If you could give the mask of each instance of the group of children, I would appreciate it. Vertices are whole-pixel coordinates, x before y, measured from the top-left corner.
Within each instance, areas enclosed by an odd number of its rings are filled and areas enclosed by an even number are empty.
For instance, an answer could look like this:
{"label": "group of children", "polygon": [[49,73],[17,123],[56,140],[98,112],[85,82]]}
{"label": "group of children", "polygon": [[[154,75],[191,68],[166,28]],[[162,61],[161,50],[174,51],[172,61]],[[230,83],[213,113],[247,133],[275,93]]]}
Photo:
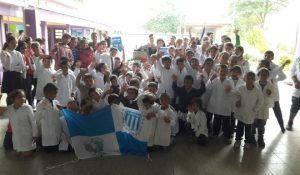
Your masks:
{"label": "group of children", "polygon": [[[115,47],[107,48],[107,44],[104,40],[91,46],[85,41],[81,41],[82,47],[77,45],[77,41],[68,34],[64,34],[61,42],[56,45],[49,56],[42,53],[39,42],[28,42],[22,50],[16,51],[17,41],[11,35],[1,53],[1,60],[5,71],[2,86],[2,92],[9,93],[7,100],[7,108],[1,108],[2,118],[9,118],[12,131],[13,148],[19,153],[25,156],[31,155],[37,144],[48,152],[59,150],[67,150],[68,146],[61,146],[70,140],[66,124],[60,112],[63,107],[86,116],[108,105],[120,105],[135,109],[140,111],[144,128],[139,134],[147,137],[149,151],[159,148],[168,148],[177,133],[193,133],[199,145],[207,145],[210,137],[219,137],[222,132],[225,143],[230,144],[235,132],[235,147],[239,147],[245,134],[245,148],[257,143],[261,147],[265,146],[264,139],[265,125],[269,115],[269,108],[274,107],[274,101],[280,109],[278,96],[278,88],[276,82],[286,78],[282,70],[285,65],[277,66],[272,61],[275,54],[271,51],[267,51],[256,72],[250,71],[250,64],[243,56],[243,47],[239,46],[234,47],[227,35],[222,37],[223,43],[219,46],[214,45],[209,37],[204,37],[201,45],[195,45],[195,38],[182,42],[170,43],[167,55],[163,55],[160,48],[164,46],[164,42],[161,38],[155,47],[156,53],[150,55],[148,60],[141,62],[130,62],[126,63],[124,54],[122,60],[117,56],[118,52]],[[29,89],[22,85],[16,85],[10,82],[15,79],[14,74],[26,81],[26,76],[31,70],[38,85],[32,84]],[[34,102],[26,103],[26,98],[29,102],[27,91],[31,93],[33,86],[37,93],[32,94],[37,101],[36,112],[33,112]],[[75,58],[73,54],[78,52],[78,47],[84,52],[79,52],[79,58]],[[154,35],[149,35],[150,42]],[[256,129],[258,134],[256,139]]]}

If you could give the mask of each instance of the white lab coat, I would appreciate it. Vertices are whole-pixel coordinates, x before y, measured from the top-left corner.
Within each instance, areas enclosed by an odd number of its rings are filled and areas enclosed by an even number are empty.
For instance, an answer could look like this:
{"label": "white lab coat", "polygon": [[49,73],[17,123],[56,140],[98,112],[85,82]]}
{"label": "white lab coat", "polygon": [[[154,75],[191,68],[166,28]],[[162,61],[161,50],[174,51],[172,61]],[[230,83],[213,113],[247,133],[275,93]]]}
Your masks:
{"label": "white lab coat", "polygon": [[227,78],[223,80],[223,83],[219,78],[215,78],[211,83],[209,80],[207,87],[208,100],[207,111],[214,114],[225,116],[230,116],[232,111],[231,106],[232,97],[232,93],[231,92],[227,93],[225,92],[225,88],[228,86],[230,86],[232,90],[233,88],[233,83]]}
{"label": "white lab coat", "polygon": [[[95,72],[97,73],[93,73],[92,75],[95,81],[95,87],[98,88],[99,88],[104,91],[105,89],[106,82],[105,84],[104,81],[104,74],[100,72]],[[109,81],[108,79],[107,81]]]}
{"label": "white lab coat", "polygon": [[[146,109],[142,103],[143,95],[142,95],[137,99],[139,110],[141,113],[142,118],[141,125],[142,125],[137,135],[137,138],[148,142],[148,146],[153,146],[154,144],[154,139],[156,126],[157,120],[157,113],[159,110],[159,105],[156,103],[153,104],[150,108]],[[156,117],[149,119],[146,118],[147,115],[152,112],[156,113]]]}
{"label": "white lab coat", "polygon": [[[239,78],[238,80],[233,80],[230,76],[229,80],[233,83],[234,87],[233,88],[233,92],[238,90],[239,87],[243,85],[245,85],[245,84],[244,80]],[[232,98],[232,112],[234,113],[236,109],[235,98]]]}
{"label": "white lab coat", "polygon": [[187,120],[191,125],[191,127],[195,133],[195,136],[198,137],[202,134],[208,137],[207,120],[205,113],[202,111],[200,110],[196,112],[198,113],[190,112],[188,112],[187,116]]}
{"label": "white lab coat", "polygon": [[71,93],[75,94],[76,88],[76,79],[72,72],[70,71],[66,76],[61,72],[56,75],[56,81],[58,90],[57,99],[62,106],[67,106],[67,104],[72,98]]}
{"label": "white lab coat", "polygon": [[33,137],[37,137],[37,127],[33,112],[32,107],[26,104],[23,104],[20,108],[16,109],[12,106],[14,105],[9,105],[3,116],[4,118],[8,118],[11,124],[13,136],[12,135],[13,146],[15,150],[19,152],[28,151],[32,150],[36,148],[36,144],[33,141]]}
{"label": "white lab coat", "polygon": [[272,68],[270,72],[270,76],[269,78],[274,85],[274,96],[273,98],[274,102],[279,101],[279,96],[278,81],[282,81],[286,79],[286,76],[282,69],[282,67],[280,67],[274,64],[274,68],[273,69]]}
{"label": "white lab coat", "polygon": [[53,100],[52,105],[51,103],[48,99],[44,98],[37,104],[37,110],[35,114],[35,116],[37,123],[41,128],[42,144],[44,146],[54,146],[59,144],[61,133],[62,128],[61,127],[61,122],[59,118],[60,117],[59,113],[59,109],[57,108],[58,102],[59,101]]}
{"label": "white lab coat", "polygon": [[162,78],[159,79],[161,80],[158,84],[158,89],[157,94],[160,95],[162,93],[166,93],[170,96],[171,100],[174,96],[174,92],[172,88],[173,79],[172,76],[177,74],[174,68],[172,67],[169,68],[171,69],[167,69],[163,67],[162,66],[159,61],[157,61],[156,65],[157,71],[158,69],[157,76]]}
{"label": "white lab coat", "polygon": [[[258,119],[262,119],[267,120],[269,117],[269,108],[273,107],[274,102],[274,98],[273,100],[275,94],[274,93],[274,85],[270,82],[269,82],[265,85],[263,89],[262,88],[259,83],[259,81],[258,80],[255,84],[258,89],[260,89],[263,95],[264,101],[263,105],[261,107],[257,113],[256,117],[254,118]],[[267,94],[267,90],[269,90],[271,91],[271,95],[269,95]]]}
{"label": "white lab coat", "polygon": [[11,51],[7,49],[6,50],[2,50],[0,54],[1,61],[4,71],[13,71],[23,73],[26,71],[26,66],[23,57],[21,53],[15,50]]}
{"label": "white lab coat", "polygon": [[44,86],[49,83],[54,83],[53,78],[55,76],[55,72],[57,72],[52,68],[51,67],[46,69],[47,68],[44,68],[40,61],[36,62],[37,82],[37,87],[36,94],[35,98],[38,100],[42,100],[43,96],[44,96],[43,91]]}
{"label": "white lab coat", "polygon": [[183,87],[184,85],[184,79],[186,75],[188,75],[186,68],[181,69],[183,70],[176,69],[176,71],[175,75],[178,77],[177,82],[177,86],[179,87]]}
{"label": "white lab coat", "polygon": [[[171,107],[169,106],[170,107],[165,110],[160,109],[157,114],[157,122],[155,131],[154,144],[155,145],[164,146],[168,146],[170,145],[171,131],[171,127],[174,126],[177,118],[177,115]],[[165,117],[169,117],[170,119],[170,123],[166,123],[164,120]]]}
{"label": "white lab coat", "polygon": [[246,124],[253,124],[254,120],[264,101],[262,92],[255,86],[254,87],[252,90],[248,90],[245,84],[244,86],[240,86],[236,92],[234,93],[237,98],[236,97],[236,101],[241,100],[241,107],[237,108],[234,114],[234,117],[238,120]]}

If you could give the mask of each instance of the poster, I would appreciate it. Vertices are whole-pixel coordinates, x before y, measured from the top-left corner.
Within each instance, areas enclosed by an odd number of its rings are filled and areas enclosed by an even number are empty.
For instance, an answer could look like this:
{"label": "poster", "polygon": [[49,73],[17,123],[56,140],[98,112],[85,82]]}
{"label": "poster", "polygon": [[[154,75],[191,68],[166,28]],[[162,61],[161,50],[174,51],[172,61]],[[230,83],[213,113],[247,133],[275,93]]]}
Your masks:
{"label": "poster", "polygon": [[112,37],[111,40],[112,46],[118,48],[119,51],[122,51],[122,41],[121,37]]}

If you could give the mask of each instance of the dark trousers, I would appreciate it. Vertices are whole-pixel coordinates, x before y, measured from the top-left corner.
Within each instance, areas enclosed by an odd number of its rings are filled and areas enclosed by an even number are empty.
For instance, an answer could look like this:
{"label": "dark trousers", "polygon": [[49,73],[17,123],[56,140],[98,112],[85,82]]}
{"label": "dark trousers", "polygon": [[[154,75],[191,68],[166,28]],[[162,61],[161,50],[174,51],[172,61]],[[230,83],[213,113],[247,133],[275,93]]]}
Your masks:
{"label": "dark trousers", "polygon": [[279,101],[275,101],[274,104],[273,110],[276,117],[279,125],[282,130],[284,129],[284,123],[281,110],[280,106]]}
{"label": "dark trousers", "polygon": [[229,139],[230,137],[230,128],[231,130],[230,123],[230,116],[226,116],[218,115],[215,114],[214,116],[213,125],[213,135],[215,136],[219,136],[220,130],[222,125],[222,129],[224,133],[223,133],[225,137]]}
{"label": "dark trousers", "polygon": [[13,149],[12,134],[12,132],[6,132],[3,143],[3,147],[7,150]]}
{"label": "dark trousers", "polygon": [[30,105],[32,106],[34,101],[33,99],[32,90],[33,80],[33,76],[31,75],[27,75],[25,81],[26,99],[27,98],[29,105]]}
{"label": "dark trousers", "polygon": [[43,150],[48,153],[54,152],[58,151],[59,146],[57,145],[53,145],[55,146],[43,146]]}
{"label": "dark trousers", "polygon": [[262,119],[255,119],[254,124],[253,122],[252,130],[253,138],[254,138],[255,133],[256,135],[256,130],[257,128],[258,138],[259,139],[263,139],[265,131],[266,120]]}
{"label": "dark trousers", "polygon": [[253,142],[251,140],[251,134],[252,136],[251,132],[252,124],[246,124],[238,120],[237,127],[236,135],[236,139],[234,140],[242,140],[242,138],[244,135],[245,132],[245,143],[249,143]]}
{"label": "dark trousers", "polygon": [[212,127],[211,123],[213,116],[213,114],[209,112],[205,112],[207,120],[207,126],[209,134],[213,133],[212,132]]}
{"label": "dark trousers", "polygon": [[230,120],[230,136],[233,137],[235,126],[236,128],[236,120],[234,116],[234,113],[231,113]]}

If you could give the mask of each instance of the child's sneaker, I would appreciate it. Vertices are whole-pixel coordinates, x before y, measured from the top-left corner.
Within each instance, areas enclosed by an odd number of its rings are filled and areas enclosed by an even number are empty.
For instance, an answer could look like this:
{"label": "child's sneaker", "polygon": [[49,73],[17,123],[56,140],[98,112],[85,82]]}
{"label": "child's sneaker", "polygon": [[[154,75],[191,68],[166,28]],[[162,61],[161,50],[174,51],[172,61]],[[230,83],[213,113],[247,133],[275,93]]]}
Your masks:
{"label": "child's sneaker", "polygon": [[265,146],[265,144],[264,139],[258,139],[258,143],[257,141],[259,147],[260,147],[264,148]]}
{"label": "child's sneaker", "polygon": [[234,145],[234,147],[236,147],[237,148],[241,146],[241,141],[239,140],[237,140]]}
{"label": "child's sneaker", "polygon": [[250,143],[245,143],[244,146],[245,149],[251,148],[249,147],[251,146]]}

